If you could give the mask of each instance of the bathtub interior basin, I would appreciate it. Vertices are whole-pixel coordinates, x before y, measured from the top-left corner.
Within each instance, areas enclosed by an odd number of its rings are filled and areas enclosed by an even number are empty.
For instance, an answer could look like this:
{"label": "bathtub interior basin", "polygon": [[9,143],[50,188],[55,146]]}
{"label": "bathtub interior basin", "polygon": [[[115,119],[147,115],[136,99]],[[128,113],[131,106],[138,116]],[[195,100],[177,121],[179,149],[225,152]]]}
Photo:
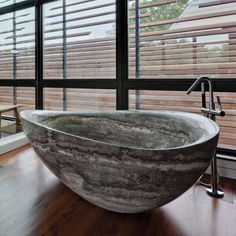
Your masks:
{"label": "bathtub interior basin", "polygon": [[24,130],[35,151],[47,167],[65,184],[84,199],[96,205],[112,211],[126,213],[134,213],[146,211],[166,204],[175,199],[193,185],[209,166],[216,149],[219,133],[219,128],[216,123],[203,116],[189,113],[166,111],[124,111],[84,113],[41,111],[22,111],[21,116]]}
{"label": "bathtub interior basin", "polygon": [[[201,122],[207,119],[187,113],[171,112],[138,112],[132,111],[130,112],[124,111],[122,112],[98,113],[82,113],[46,112],[35,112],[31,114],[31,121],[48,128],[53,129],[66,134],[113,145],[117,145],[125,147],[147,149],[165,149],[185,146],[200,142],[212,135],[214,135],[218,130],[210,121],[206,122]],[[23,118],[27,112],[22,114]]]}

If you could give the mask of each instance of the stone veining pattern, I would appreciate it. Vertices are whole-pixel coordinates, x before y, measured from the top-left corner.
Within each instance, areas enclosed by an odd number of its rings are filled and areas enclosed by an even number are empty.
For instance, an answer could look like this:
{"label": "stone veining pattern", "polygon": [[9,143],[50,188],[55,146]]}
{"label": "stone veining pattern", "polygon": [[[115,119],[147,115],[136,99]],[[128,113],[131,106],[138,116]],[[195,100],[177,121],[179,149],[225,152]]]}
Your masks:
{"label": "stone veining pattern", "polygon": [[38,111],[25,111],[21,113],[24,130],[35,151],[47,167],[65,184],[84,199],[96,205],[116,212],[133,213],[146,211],[163,205],[175,199],[192,186],[208,167],[215,151],[218,140],[219,128],[215,123],[204,117],[188,113],[165,111],[152,112],[120,111],[101,113],[81,113]]}

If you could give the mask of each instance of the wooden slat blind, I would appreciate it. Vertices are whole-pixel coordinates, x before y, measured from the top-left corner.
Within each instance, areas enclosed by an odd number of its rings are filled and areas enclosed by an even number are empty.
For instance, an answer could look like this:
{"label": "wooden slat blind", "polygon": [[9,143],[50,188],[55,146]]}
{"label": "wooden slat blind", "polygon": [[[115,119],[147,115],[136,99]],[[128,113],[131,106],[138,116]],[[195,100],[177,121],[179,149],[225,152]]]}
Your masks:
{"label": "wooden slat blind", "polygon": [[35,48],[34,9],[30,7],[30,9],[23,10],[3,15],[0,16],[0,79],[35,79],[35,67],[34,63],[35,57]]}
{"label": "wooden slat blind", "polygon": [[[185,92],[181,91],[139,91],[140,109],[149,110],[173,110],[190,112],[200,114],[201,100],[199,92],[193,92],[191,95],[187,96]],[[235,149],[236,145],[236,93],[224,93],[222,92],[214,94],[221,97],[222,102],[225,113],[226,111],[226,116],[222,118],[217,118],[217,122],[220,126],[221,131],[220,136],[219,146]],[[136,105],[136,100],[137,96],[135,91],[130,91],[129,97],[130,103],[130,109],[135,109]]]}
{"label": "wooden slat blind", "polygon": [[[140,79],[189,78],[194,78],[198,75],[212,74],[217,78],[236,79],[236,1],[216,0],[139,0],[139,56],[139,67],[137,71],[136,59],[137,45],[135,18],[135,0],[130,0],[129,4],[130,32],[129,37],[130,79],[136,79],[137,72]],[[44,5],[44,79],[99,79],[116,79],[116,73],[115,0],[64,0],[60,0]],[[35,53],[34,8],[0,16],[0,79],[35,79]],[[44,88],[44,104],[46,109],[63,110],[61,109],[86,111],[115,109],[115,90],[69,89]],[[182,110],[199,113],[200,99],[198,92],[189,97],[183,92],[151,91],[130,91],[130,106],[133,110],[139,101],[140,109],[159,109]],[[221,135],[220,144],[231,147],[236,147],[236,139],[235,135],[236,127],[236,98],[234,93],[220,93],[227,116],[218,120],[221,127]],[[34,107],[35,88],[5,88],[0,88],[0,104],[16,103],[24,105],[23,109]],[[13,0],[0,0],[0,7],[11,4]]]}
{"label": "wooden slat blind", "polygon": [[[116,90],[107,90],[87,89],[66,89],[67,97],[67,111],[78,111],[82,112],[97,111],[107,111],[116,109]],[[63,99],[62,101],[63,93],[63,89],[59,88],[44,88],[44,95],[45,99],[44,101],[45,109],[54,110],[63,110]]]}
{"label": "wooden slat blind", "polygon": [[[16,12],[5,14],[0,16],[0,79],[35,79],[35,66],[34,62],[35,58],[35,34],[34,25],[35,27],[34,18],[34,9],[30,8]],[[0,104],[19,104],[23,105],[20,109],[34,109],[35,105],[35,88],[26,88],[0,87]],[[0,8],[4,5],[8,5],[13,3],[13,1],[0,1]],[[13,115],[12,113],[4,114],[5,115]]]}
{"label": "wooden slat blind", "polygon": [[21,2],[26,0],[0,0],[0,8],[3,7],[10,5],[14,3],[16,3]]}
{"label": "wooden slat blind", "polygon": [[[105,78],[116,79],[116,57],[115,48],[116,44],[115,37],[115,0],[110,0],[100,1],[96,0],[92,1],[91,0],[85,1],[65,1],[64,6],[62,1],[45,5],[45,19],[44,23],[45,43],[44,51],[45,61],[45,79],[74,79]],[[47,37],[53,37],[53,40],[48,40]]]}
{"label": "wooden slat blind", "polygon": [[[236,46],[235,42],[236,22],[236,1],[226,1],[194,0],[190,1],[186,0],[166,2],[164,6],[155,7],[156,0],[145,1],[139,0],[140,8],[139,14],[150,14],[151,16],[144,19],[139,18],[139,31],[140,35],[139,39],[140,55],[140,78],[194,78],[198,75],[212,74],[217,78],[236,78],[235,61],[234,51]],[[131,78],[135,78],[135,65],[132,60],[133,43],[138,42],[135,38],[135,22],[131,19],[130,26],[130,51],[131,59],[130,74]],[[135,1],[130,1],[131,16],[135,14],[134,12]],[[146,6],[148,1],[149,7],[142,8],[142,6]],[[153,58],[151,64],[149,56]]]}
{"label": "wooden slat blind", "polygon": [[[150,14],[150,17],[142,18],[139,19],[139,29],[137,29],[137,23],[134,19],[130,20],[130,79],[161,79],[170,78],[174,79],[183,78],[194,79],[198,76],[203,75],[213,75],[217,78],[224,79],[236,79],[236,1],[214,0],[193,0],[165,1],[166,4],[157,6],[155,4],[163,1],[153,0],[147,1],[139,0],[139,14]],[[187,96],[185,92],[171,91],[130,91],[130,108],[134,109],[138,108],[143,109],[188,111],[189,112],[200,113],[201,101],[200,94],[197,92]],[[222,93],[215,94],[221,96],[223,107],[226,112],[226,117],[217,119],[221,129],[220,141],[220,145],[235,149],[236,145],[236,95],[233,93]],[[131,16],[136,16],[137,12],[135,7],[138,0],[130,1]],[[137,52],[140,56],[138,62],[134,60]]]}

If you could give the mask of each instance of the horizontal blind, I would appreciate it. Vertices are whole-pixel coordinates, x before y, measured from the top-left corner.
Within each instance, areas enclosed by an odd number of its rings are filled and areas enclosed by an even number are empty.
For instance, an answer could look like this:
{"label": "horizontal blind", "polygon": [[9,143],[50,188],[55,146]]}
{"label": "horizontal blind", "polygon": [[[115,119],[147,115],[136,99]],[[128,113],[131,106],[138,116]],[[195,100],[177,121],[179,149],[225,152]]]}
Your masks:
{"label": "horizontal blind", "polygon": [[33,8],[23,10],[7,14],[0,15],[0,79],[35,79],[35,22],[34,8]]}
{"label": "horizontal blind", "polygon": [[[144,90],[139,92],[139,105],[140,109],[145,110],[169,110],[182,111],[200,114],[201,100],[201,96],[199,92],[193,92],[189,96],[183,91],[150,91]],[[220,96],[224,111],[226,112],[226,116],[222,118],[223,117],[217,117],[217,122],[220,127],[220,135],[219,146],[223,147],[236,149],[236,93],[230,93],[218,92],[214,95]],[[130,105],[130,109],[135,109],[137,100],[137,91],[132,90],[129,94]]]}
{"label": "horizontal blind", "polygon": [[[139,0],[139,25],[135,24],[135,20],[130,20],[130,78],[136,78],[135,72],[138,67],[139,77],[143,79],[148,78],[160,79],[161,78],[194,78],[198,75],[212,74],[217,78],[236,78],[236,72],[235,68],[236,62],[236,55],[235,51],[236,45],[236,1],[210,0],[168,0],[164,1],[160,0]],[[135,17],[135,7],[136,1],[130,1],[130,14]],[[138,66],[135,60],[137,41],[138,40],[139,53],[140,57]],[[137,40],[137,25],[139,36]]]}
{"label": "horizontal blind", "polygon": [[116,79],[116,26],[116,9],[114,0],[83,0],[79,1],[71,0],[62,0],[44,5],[44,10],[45,14],[44,19],[44,79]]}
{"label": "horizontal blind", "polygon": [[17,3],[22,2],[27,0],[0,0],[0,8],[4,7]]}
{"label": "horizontal blind", "polygon": [[[6,14],[0,15],[0,80],[3,79],[17,80],[18,79],[35,79],[35,13],[34,8],[30,8]],[[35,88],[15,87],[0,87],[0,104],[15,104],[22,105],[20,109],[34,109],[35,105]],[[1,8],[3,3],[10,4],[10,1],[0,1],[0,6]]]}
{"label": "horizontal blind", "polygon": [[[22,106],[20,108],[19,106],[19,111],[25,110],[28,109],[35,109],[35,88],[31,87],[0,87],[0,104],[3,105],[17,104]],[[14,115],[13,112],[7,112],[2,115],[10,115],[10,116]]]}
{"label": "horizontal blind", "polygon": [[[66,110],[71,111],[89,112],[94,111],[110,111],[116,109],[116,90],[94,89],[66,89],[66,93],[67,97],[66,102]],[[63,88],[44,88],[44,108],[48,110],[63,110],[64,106],[63,98],[64,90]]]}
{"label": "horizontal blind", "polygon": [[[193,79],[201,75],[213,75],[217,78],[224,79],[235,79],[236,52],[234,52],[236,47],[236,1],[216,0],[147,0],[130,0],[129,3],[130,17],[131,17],[129,26],[130,30],[129,34],[130,48],[129,46],[130,74],[130,79],[181,79],[179,78]],[[199,92],[194,92],[188,97],[184,91],[141,91],[131,91],[129,96],[130,100],[129,104],[131,109],[175,110],[192,112],[200,114],[201,100]],[[222,118],[217,118],[221,131],[219,145],[229,148],[236,148],[236,95],[233,93],[222,93],[215,93],[220,96],[226,116]]]}

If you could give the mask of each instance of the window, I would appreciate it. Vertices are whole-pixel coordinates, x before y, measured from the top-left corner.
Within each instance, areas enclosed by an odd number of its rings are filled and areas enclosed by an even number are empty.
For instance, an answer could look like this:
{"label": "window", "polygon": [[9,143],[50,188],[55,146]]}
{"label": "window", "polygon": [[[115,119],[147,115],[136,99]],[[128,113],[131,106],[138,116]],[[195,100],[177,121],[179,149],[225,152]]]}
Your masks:
{"label": "window", "polygon": [[30,8],[28,9],[22,10],[7,14],[0,15],[0,79],[35,79],[35,21],[34,8]]}
{"label": "window", "polygon": [[[197,75],[207,75],[212,74],[216,78],[226,78],[234,79],[236,75],[235,66],[236,56],[234,52],[236,35],[235,33],[236,9],[236,2],[230,1],[199,1],[201,0],[193,1],[186,0],[176,1],[158,1],[152,0],[148,1],[140,0],[130,1],[130,14],[134,17],[130,21],[130,79],[161,79],[196,78]],[[136,9],[139,5],[139,10]]]}
{"label": "window", "polygon": [[25,0],[0,0],[0,8],[3,7],[8,6],[12,4],[18,3],[23,1],[27,1]]}
{"label": "window", "polygon": [[60,110],[77,111],[81,112],[98,111],[107,111],[116,109],[116,90],[108,90],[86,89],[72,89],[50,88],[44,88],[44,105],[45,109],[52,110]]}
{"label": "window", "polygon": [[[130,109],[153,110],[172,110],[189,112],[194,113],[201,114],[200,110],[201,106],[201,96],[198,92],[194,92],[187,96],[185,91],[149,91],[145,90],[139,91],[137,96],[137,91],[131,90],[129,94],[129,101]],[[220,134],[219,147],[226,147],[231,149],[236,147],[236,121],[236,97],[235,93],[227,93],[219,92],[214,95],[221,97],[221,101],[224,107],[224,111],[226,112],[226,116],[222,118],[217,117],[217,122],[220,127]]]}
{"label": "window", "polygon": [[[12,105],[17,104],[21,107],[18,108],[19,113],[21,110],[35,109],[35,88],[27,87],[0,87],[0,104],[3,105]],[[11,112],[6,112],[2,113],[1,123],[0,136],[0,141],[2,137],[3,138],[10,136],[17,133],[22,132],[22,126],[20,125],[16,125],[16,121],[12,119],[15,115],[13,111],[9,111]]]}
{"label": "window", "polygon": [[56,0],[40,1],[30,0],[26,1],[0,0],[0,103],[22,103],[24,109],[35,104],[37,109],[47,109],[77,111],[98,111],[118,109],[171,109],[198,112],[200,105],[200,94],[197,92],[187,96],[185,92],[197,76],[213,74],[215,91],[220,94],[223,106],[228,116],[218,119],[221,129],[220,146],[224,146],[225,153],[236,154],[236,139],[234,134],[236,78],[235,68],[236,54],[234,53],[235,43],[236,1],[190,0],[129,0],[125,1],[111,0]]}
{"label": "window", "polygon": [[44,5],[44,79],[116,79],[116,38],[116,29],[115,25],[116,21],[115,10],[115,0],[91,1],[83,1],[63,0],[50,3]]}

